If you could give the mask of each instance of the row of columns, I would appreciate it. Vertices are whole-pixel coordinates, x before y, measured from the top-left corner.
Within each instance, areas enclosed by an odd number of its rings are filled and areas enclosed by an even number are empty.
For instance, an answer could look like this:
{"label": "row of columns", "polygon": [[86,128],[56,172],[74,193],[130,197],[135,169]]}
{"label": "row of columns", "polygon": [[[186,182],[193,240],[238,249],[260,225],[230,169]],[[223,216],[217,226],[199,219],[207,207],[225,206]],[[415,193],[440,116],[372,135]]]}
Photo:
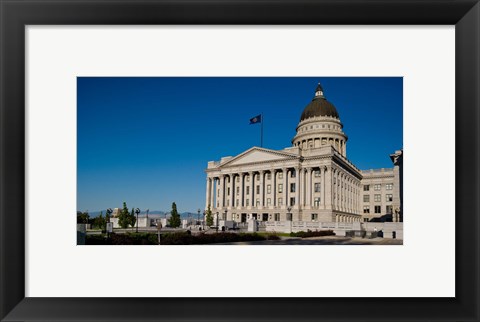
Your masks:
{"label": "row of columns", "polygon": [[[303,149],[312,148],[316,148],[327,145],[331,145],[335,147],[337,151],[339,151],[342,155],[346,156],[346,143],[344,140],[332,138],[324,137],[323,138],[303,139],[305,140],[297,141],[295,145]],[[326,140],[327,144],[322,144],[323,140]]]}
{"label": "row of columns", "polygon": [[336,216],[335,214],[335,222],[359,222],[361,221],[361,217],[359,216],[341,215],[337,214]]}
{"label": "row of columns", "polygon": [[[290,207],[294,209],[304,208],[311,209],[329,209],[355,213],[360,213],[360,183],[337,170],[332,171],[330,167],[315,167],[301,168],[291,168],[275,169],[225,174],[218,176],[207,177],[206,198],[206,207],[219,208],[240,208],[244,207],[257,208],[282,206],[283,208]],[[313,179],[315,169],[320,172],[320,187],[320,193],[315,193]],[[272,174],[270,194],[265,191],[265,176],[268,172]],[[277,196],[277,187],[280,182],[284,186],[281,196]],[[277,172],[283,173],[282,181],[277,183]],[[295,182],[295,192],[290,192],[290,185]],[[259,176],[259,192],[256,191],[257,176]],[[315,196],[320,196],[320,202],[315,204]],[[271,197],[271,204],[267,204],[267,197]],[[240,188],[238,198],[236,192],[236,187]],[[292,170],[297,174],[291,179]],[[296,198],[293,206],[290,198]],[[280,206],[278,198],[283,198]],[[250,181],[245,181],[248,175]],[[227,193],[230,187],[230,194]],[[238,176],[239,180],[236,186]]]}
{"label": "row of columns", "polygon": [[339,210],[345,212],[356,213],[361,214],[361,205],[360,201],[361,187],[360,181],[353,178],[340,171],[336,170],[337,171],[333,171],[334,181],[333,189],[335,194],[334,195],[334,208],[332,209]]}

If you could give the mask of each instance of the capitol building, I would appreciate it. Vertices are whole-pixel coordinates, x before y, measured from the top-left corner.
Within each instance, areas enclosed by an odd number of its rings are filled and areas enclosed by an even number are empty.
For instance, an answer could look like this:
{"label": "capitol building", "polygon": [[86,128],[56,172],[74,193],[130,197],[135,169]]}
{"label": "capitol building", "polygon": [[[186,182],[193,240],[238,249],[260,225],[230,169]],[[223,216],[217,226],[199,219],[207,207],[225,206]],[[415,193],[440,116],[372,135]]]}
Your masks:
{"label": "capitol building", "polygon": [[261,147],[253,147],[236,156],[223,157],[218,161],[210,161],[206,170],[206,198],[205,209],[210,208],[213,214],[223,219],[240,222],[254,219],[258,221],[275,222],[284,221],[332,223],[403,222],[402,193],[402,176],[403,150],[393,151],[390,157],[392,161],[392,168],[359,170],[347,157],[347,147],[348,137],[344,131],[340,116],[335,106],[327,98],[322,87],[319,83],[315,90],[313,98],[303,110],[290,146],[282,150],[273,150]]}

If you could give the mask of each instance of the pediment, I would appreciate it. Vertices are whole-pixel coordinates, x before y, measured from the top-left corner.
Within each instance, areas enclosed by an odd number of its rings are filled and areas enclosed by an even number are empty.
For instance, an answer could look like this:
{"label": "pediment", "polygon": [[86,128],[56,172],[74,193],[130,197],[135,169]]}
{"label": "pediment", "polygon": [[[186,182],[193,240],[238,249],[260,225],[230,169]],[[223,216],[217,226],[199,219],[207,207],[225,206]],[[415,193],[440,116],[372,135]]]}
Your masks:
{"label": "pediment", "polygon": [[226,166],[235,166],[254,163],[262,162],[275,161],[290,160],[296,158],[297,156],[293,154],[272,150],[265,149],[261,148],[253,148],[231,159],[225,163],[221,165],[221,167]]}

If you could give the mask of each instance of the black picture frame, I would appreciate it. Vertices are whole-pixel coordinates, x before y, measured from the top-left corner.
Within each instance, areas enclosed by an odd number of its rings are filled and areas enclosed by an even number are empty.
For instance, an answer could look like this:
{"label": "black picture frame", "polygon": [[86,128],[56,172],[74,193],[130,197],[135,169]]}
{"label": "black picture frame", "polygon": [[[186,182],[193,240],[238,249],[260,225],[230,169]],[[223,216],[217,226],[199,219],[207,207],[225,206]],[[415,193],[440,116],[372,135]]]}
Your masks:
{"label": "black picture frame", "polygon": [[[82,0],[78,1],[58,0],[0,0],[1,27],[0,146],[0,185],[1,269],[0,318],[4,321],[94,321],[167,320],[190,321],[312,321],[340,320],[344,321],[405,320],[479,321],[479,201],[479,166],[480,6],[477,0],[444,1],[332,0],[283,0],[262,1],[248,0],[140,0]],[[26,25],[47,25],[86,25],[205,24],[259,24],[398,25],[455,25],[456,85],[455,113],[456,121],[456,195],[456,298],[216,298],[25,298],[25,29]],[[441,163],[441,158],[432,155],[432,163]]]}

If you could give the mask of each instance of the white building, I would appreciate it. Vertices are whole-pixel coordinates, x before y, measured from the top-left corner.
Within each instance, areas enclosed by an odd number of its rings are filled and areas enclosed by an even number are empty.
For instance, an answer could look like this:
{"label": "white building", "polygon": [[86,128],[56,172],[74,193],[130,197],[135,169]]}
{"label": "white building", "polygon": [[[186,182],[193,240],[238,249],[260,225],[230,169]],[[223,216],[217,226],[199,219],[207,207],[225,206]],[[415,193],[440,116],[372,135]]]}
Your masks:
{"label": "white building", "polygon": [[208,161],[206,189],[206,209],[210,207],[214,214],[218,214],[220,218],[242,222],[252,219],[260,221],[337,222],[362,222],[377,219],[381,221],[401,221],[401,192],[400,182],[402,151],[398,151],[390,156],[396,165],[391,169],[360,171],[347,157],[347,138],[335,106],[326,99],[320,83],[312,100],[305,108],[301,116],[291,146],[282,150],[274,150],[258,147],[254,147],[234,157],[224,157],[219,161]]}

